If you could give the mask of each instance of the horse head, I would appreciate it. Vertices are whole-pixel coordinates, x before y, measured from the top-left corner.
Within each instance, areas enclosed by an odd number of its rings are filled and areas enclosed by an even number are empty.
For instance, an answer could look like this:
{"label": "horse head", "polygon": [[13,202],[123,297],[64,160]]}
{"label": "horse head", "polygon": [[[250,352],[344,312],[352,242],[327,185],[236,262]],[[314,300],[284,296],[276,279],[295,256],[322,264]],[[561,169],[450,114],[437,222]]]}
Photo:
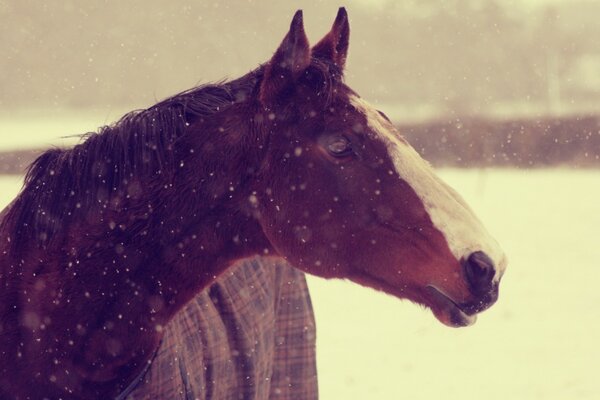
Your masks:
{"label": "horse head", "polygon": [[344,278],[429,307],[441,322],[450,326],[465,326],[473,323],[477,314],[497,301],[499,283],[506,266],[506,256],[464,200],[437,176],[432,168],[405,140],[386,116],[371,105],[343,82],[343,75],[348,49],[350,28],[346,11],[341,8],[329,33],[311,49],[304,30],[301,11],[296,12],[287,35],[265,67],[257,96],[263,111],[257,118],[268,147],[254,192],[249,198],[264,233],[276,251],[302,270],[326,278]]}

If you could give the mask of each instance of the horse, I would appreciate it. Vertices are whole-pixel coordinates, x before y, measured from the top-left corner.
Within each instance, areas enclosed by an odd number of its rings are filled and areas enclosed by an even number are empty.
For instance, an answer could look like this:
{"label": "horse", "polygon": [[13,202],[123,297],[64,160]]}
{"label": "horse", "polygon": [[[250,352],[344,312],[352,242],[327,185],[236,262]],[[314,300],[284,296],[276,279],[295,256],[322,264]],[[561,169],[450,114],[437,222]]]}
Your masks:
{"label": "horse", "polygon": [[145,110],[131,112],[112,125],[86,135],[84,141],[69,149],[50,149],[30,165],[21,193],[4,212],[0,227],[0,398],[15,399],[47,398],[73,399],[114,398],[144,372],[159,344],[164,327],[185,304],[239,259],[256,255],[286,258],[294,267],[316,276],[349,280],[428,307],[439,321],[451,327],[467,326],[498,299],[499,283],[506,266],[505,254],[462,198],[436,176],[433,170],[403,138],[383,112],[373,107],[343,82],[350,32],[347,12],[341,7],[330,31],[312,48],[304,31],[302,10],[295,13],[288,32],[270,60],[243,76],[225,83],[204,85],[173,96]]}

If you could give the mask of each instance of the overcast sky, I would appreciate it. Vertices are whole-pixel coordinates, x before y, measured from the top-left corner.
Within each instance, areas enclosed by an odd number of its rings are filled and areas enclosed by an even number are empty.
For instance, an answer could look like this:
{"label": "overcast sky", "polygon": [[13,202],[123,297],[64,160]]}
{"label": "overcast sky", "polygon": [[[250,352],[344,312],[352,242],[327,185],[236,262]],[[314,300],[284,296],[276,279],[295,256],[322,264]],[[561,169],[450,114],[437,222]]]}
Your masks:
{"label": "overcast sky", "polygon": [[[542,6],[554,3],[561,3],[567,0],[499,0],[504,3],[511,6],[522,6],[531,7]],[[380,5],[392,1],[396,0],[355,0],[355,1],[369,5],[376,4]]]}

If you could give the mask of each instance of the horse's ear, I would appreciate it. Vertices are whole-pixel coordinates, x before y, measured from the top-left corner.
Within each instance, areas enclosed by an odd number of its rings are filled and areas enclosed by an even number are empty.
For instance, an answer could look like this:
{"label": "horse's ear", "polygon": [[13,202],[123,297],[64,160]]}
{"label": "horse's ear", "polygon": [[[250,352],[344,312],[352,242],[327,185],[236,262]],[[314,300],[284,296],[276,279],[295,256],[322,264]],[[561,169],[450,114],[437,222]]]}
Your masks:
{"label": "horse's ear", "polygon": [[290,25],[290,29],[272,58],[265,67],[264,75],[260,90],[260,100],[267,105],[286,91],[291,89],[298,78],[310,65],[310,48],[308,40],[304,30],[302,10],[298,10],[295,14]]}
{"label": "horse's ear", "polygon": [[334,23],[329,33],[326,34],[324,38],[315,45],[312,50],[312,55],[317,58],[330,60],[342,70],[344,69],[348,51],[350,30],[347,12],[344,7],[340,7]]}

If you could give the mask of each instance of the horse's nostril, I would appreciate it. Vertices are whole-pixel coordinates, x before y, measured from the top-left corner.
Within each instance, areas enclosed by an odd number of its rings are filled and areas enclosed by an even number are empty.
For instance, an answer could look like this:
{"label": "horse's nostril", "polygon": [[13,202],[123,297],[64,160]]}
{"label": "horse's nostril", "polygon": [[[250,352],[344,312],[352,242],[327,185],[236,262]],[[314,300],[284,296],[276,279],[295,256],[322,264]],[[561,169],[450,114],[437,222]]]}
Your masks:
{"label": "horse's nostril", "polygon": [[493,261],[483,251],[476,251],[478,252],[471,253],[466,260],[464,260],[463,265],[466,277],[471,287],[474,292],[484,292],[489,290],[496,272]]}

